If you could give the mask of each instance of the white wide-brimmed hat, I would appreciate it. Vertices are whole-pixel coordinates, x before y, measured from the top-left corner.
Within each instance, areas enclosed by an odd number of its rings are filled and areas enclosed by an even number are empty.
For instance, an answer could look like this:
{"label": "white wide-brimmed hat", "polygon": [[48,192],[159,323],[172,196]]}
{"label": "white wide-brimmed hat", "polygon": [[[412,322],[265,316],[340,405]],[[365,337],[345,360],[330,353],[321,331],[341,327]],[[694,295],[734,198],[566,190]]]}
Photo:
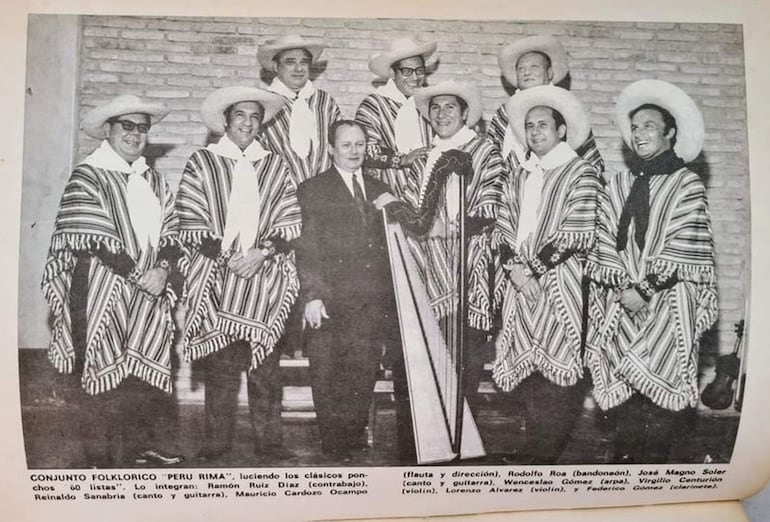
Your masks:
{"label": "white wide-brimmed hat", "polygon": [[162,120],[169,113],[169,109],[165,104],[157,102],[149,102],[131,94],[119,96],[104,104],[97,106],[86,113],[81,122],[81,127],[88,136],[98,139],[105,139],[104,123],[110,119],[121,115],[138,113],[147,114],[152,125]]}
{"label": "white wide-brimmed hat", "polygon": [[516,93],[511,97],[506,106],[512,130],[520,143],[526,144],[525,129],[525,118],[530,109],[540,106],[549,107],[558,111],[565,119],[567,130],[566,141],[575,150],[586,141],[590,132],[590,125],[587,114],[582,104],[573,93],[563,88],[551,85],[533,87]]}
{"label": "white wide-brimmed hat", "polygon": [[419,56],[425,61],[434,53],[437,47],[437,42],[418,44],[413,37],[404,37],[391,42],[389,50],[373,57],[369,62],[369,69],[377,76],[385,79],[389,77],[392,65],[401,60],[412,57]]}
{"label": "white wide-brimmed hat", "polygon": [[631,149],[631,124],[629,113],[644,104],[653,104],[661,107],[669,111],[676,121],[677,126],[676,141],[673,151],[686,163],[693,161],[700,153],[704,144],[705,128],[702,114],[693,100],[681,89],[665,81],[650,79],[637,81],[627,86],[619,95],[616,106],[616,122],[619,127],[626,145]]}
{"label": "white wide-brimmed hat", "polygon": [[204,125],[216,134],[225,134],[225,123],[224,112],[226,108],[236,103],[247,101],[256,101],[263,107],[264,111],[262,122],[266,122],[272,119],[287,101],[283,96],[260,88],[240,86],[232,86],[218,89],[210,94],[204,101],[201,108],[201,114]]}
{"label": "white wide-brimmed hat", "polygon": [[288,35],[267,41],[259,47],[257,54],[258,61],[264,69],[271,70],[274,57],[282,51],[293,49],[306,49],[311,55],[313,61],[316,61],[321,54],[326,45],[322,40],[311,39],[307,39],[297,35]]}
{"label": "white wide-brimmed hat", "polygon": [[466,121],[466,126],[471,127],[482,117],[482,100],[481,93],[475,85],[466,82],[452,81],[445,81],[433,86],[421,88],[415,90],[413,96],[416,106],[423,117],[429,120],[429,107],[430,101],[434,96],[449,95],[454,95],[464,100],[468,106],[468,113]]}
{"label": "white wide-brimmed hat", "polygon": [[521,56],[529,52],[537,51],[547,55],[550,59],[553,76],[552,83],[557,84],[565,78],[569,70],[566,52],[563,47],[555,37],[548,35],[538,35],[521,39],[504,47],[499,56],[499,63],[502,74],[512,86],[518,88],[516,69],[517,62]]}

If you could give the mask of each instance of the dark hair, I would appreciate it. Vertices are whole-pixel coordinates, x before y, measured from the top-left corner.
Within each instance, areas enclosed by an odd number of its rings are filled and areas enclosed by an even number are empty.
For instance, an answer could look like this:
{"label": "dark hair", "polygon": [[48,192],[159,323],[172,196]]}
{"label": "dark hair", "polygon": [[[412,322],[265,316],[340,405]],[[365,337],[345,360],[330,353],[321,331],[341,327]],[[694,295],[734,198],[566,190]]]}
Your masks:
{"label": "dark hair", "polygon": [[303,50],[306,56],[312,63],[313,57],[312,53],[308,49],[301,47],[297,47],[299,48],[285,49],[278,52],[274,55],[272,60],[277,64],[278,64],[282,55],[287,52],[298,49]]}
{"label": "dark hair", "polygon": [[346,119],[342,119],[336,121],[330,126],[328,134],[328,138],[329,144],[334,148],[336,141],[337,132],[339,128],[345,126],[358,127],[366,138],[366,131],[363,125],[359,122],[354,120]]}
{"label": "dark hair", "polygon": [[[555,122],[555,126],[557,130],[562,124],[568,129],[565,118],[563,116],[558,110],[552,107],[545,105],[537,105],[539,106],[534,106],[527,111],[527,116],[532,109],[540,108],[544,108],[550,110]],[[561,138],[561,141],[566,141],[567,133],[565,133],[565,136]]]}
{"label": "dark hair", "polygon": [[528,54],[536,54],[542,56],[545,60],[546,64],[546,68],[551,68],[552,64],[551,59],[549,55],[541,51],[536,50],[532,50],[526,52],[519,56],[514,67],[518,67],[518,63],[522,57]]}
{"label": "dark hair", "polygon": [[646,103],[639,106],[629,112],[628,116],[631,121],[637,113],[642,110],[656,110],[661,116],[664,123],[664,133],[668,133],[670,129],[676,130],[674,135],[670,140],[672,148],[675,145],[678,131],[676,120],[668,110],[658,105],[650,103]]}
{"label": "dark hair", "polygon": [[260,109],[260,121],[264,120],[265,110],[264,106],[259,101],[255,100],[241,100],[241,101],[234,103],[230,105],[224,109],[223,114],[225,118],[225,122],[229,122],[231,114],[235,106],[239,103],[246,102],[250,101],[256,103]]}
{"label": "dark hair", "polygon": [[468,108],[468,103],[461,97],[455,94],[447,93],[449,94],[437,94],[432,97],[431,98],[428,104],[429,109],[434,97],[443,96],[452,96],[456,99],[461,110],[461,112],[465,112]]}
{"label": "dark hair", "polygon": [[425,61],[422,55],[413,55],[415,56],[411,56],[403,58],[395,62],[391,65],[391,69],[395,72],[398,72],[400,68],[399,64],[403,61],[412,58],[418,58],[421,60],[422,66],[423,68],[425,65]]}

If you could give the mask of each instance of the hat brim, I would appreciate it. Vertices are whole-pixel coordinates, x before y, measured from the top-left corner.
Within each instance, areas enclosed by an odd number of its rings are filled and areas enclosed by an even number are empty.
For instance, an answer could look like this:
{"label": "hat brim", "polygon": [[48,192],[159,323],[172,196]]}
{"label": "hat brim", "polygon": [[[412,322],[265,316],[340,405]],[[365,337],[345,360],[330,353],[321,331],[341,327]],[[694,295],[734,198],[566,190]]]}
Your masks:
{"label": "hat brim", "polygon": [[147,114],[150,118],[150,122],[154,125],[163,119],[169,112],[168,107],[162,103],[147,102],[134,95],[125,95],[117,97],[105,104],[96,107],[90,110],[83,118],[81,122],[81,128],[88,136],[98,139],[104,139],[106,135],[104,128],[104,124],[109,120],[117,116],[136,113]]}
{"label": "hat brim", "polygon": [[511,128],[520,143],[526,144],[525,119],[527,114],[533,107],[542,106],[550,107],[558,111],[564,118],[567,129],[566,142],[575,150],[585,142],[590,132],[590,126],[587,114],[582,104],[573,93],[562,88],[551,85],[535,87],[518,92],[511,97],[506,106]]}
{"label": "hat brim", "polygon": [[266,43],[259,47],[257,54],[258,61],[263,68],[267,70],[272,70],[273,66],[273,61],[276,55],[282,51],[294,49],[305,49],[311,54],[313,63],[317,60],[326,46],[323,42],[307,40],[303,40],[287,42]]}
{"label": "hat brim", "polygon": [[425,119],[430,120],[429,111],[429,107],[430,101],[433,97],[443,95],[454,95],[464,100],[468,106],[468,113],[466,121],[466,126],[471,127],[477,123],[481,118],[483,109],[481,95],[479,91],[475,86],[463,82],[447,81],[436,85],[422,88],[415,90],[413,96],[417,108],[420,113]]}
{"label": "hat brim", "polygon": [[499,56],[499,63],[502,74],[513,87],[518,88],[518,83],[516,71],[516,65],[520,57],[529,52],[537,51],[546,54],[550,59],[553,76],[552,83],[557,84],[567,76],[569,69],[566,51],[556,38],[548,35],[538,35],[519,40],[504,47]]}
{"label": "hat brim", "polygon": [[204,101],[201,108],[202,121],[207,128],[213,132],[221,135],[225,133],[225,123],[224,112],[226,108],[236,103],[247,101],[256,101],[264,108],[262,123],[270,121],[288,100],[282,96],[263,89],[252,87],[234,86],[219,89],[210,94]]}
{"label": "hat brim", "polygon": [[635,82],[626,87],[618,97],[616,108],[616,121],[626,145],[633,150],[631,142],[631,121],[629,117],[629,113],[644,104],[655,104],[669,111],[676,121],[677,127],[676,140],[674,151],[684,162],[688,163],[694,160],[700,153],[704,144],[705,132],[705,126],[702,114],[693,100],[681,89],[665,81],[648,79]]}
{"label": "hat brim", "polygon": [[392,65],[397,62],[410,57],[420,56],[425,62],[434,53],[437,47],[437,42],[418,45],[410,48],[401,49],[396,51],[386,52],[376,56],[369,61],[369,67],[370,71],[380,78],[387,79],[390,75]]}

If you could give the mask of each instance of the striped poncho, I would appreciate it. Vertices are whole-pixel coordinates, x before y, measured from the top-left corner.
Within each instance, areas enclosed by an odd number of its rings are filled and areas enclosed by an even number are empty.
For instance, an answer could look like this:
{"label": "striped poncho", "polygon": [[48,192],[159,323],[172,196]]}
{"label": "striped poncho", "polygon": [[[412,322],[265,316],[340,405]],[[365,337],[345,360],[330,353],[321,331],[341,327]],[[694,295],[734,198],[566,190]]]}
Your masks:
{"label": "striped poncho", "polygon": [[[506,107],[506,102],[497,109],[490,122],[487,131],[487,137],[505,160],[508,168],[510,172],[514,172],[519,166],[519,161],[514,151],[507,152],[504,144],[506,137],[506,132],[510,133],[508,140],[513,140],[514,149],[519,148],[526,151],[526,145],[522,146],[518,141],[512,132],[509,127],[510,122]],[[576,153],[587,161],[601,176],[604,171],[604,162],[601,156],[594,137],[593,133],[591,132],[584,143],[576,149]]]}
{"label": "striped poncho", "polygon": [[[227,258],[232,252],[226,249],[217,261],[200,253],[203,238],[222,239],[224,232],[233,171],[237,161],[202,148],[190,157],[185,167],[177,194],[177,209],[181,227],[180,237],[190,257],[188,309],[184,332],[185,358],[193,360],[204,357],[238,340],[249,341],[252,351],[252,369],[265,360],[282,334],[285,320],[297,296],[299,287],[293,253],[279,253],[265,261],[252,279],[237,277],[227,266]],[[287,165],[279,155],[270,153],[253,164],[259,184],[260,202],[259,225],[253,247],[258,248],[267,241],[278,237],[288,241],[299,236],[301,222],[295,184],[288,172]]]}
{"label": "striped poncho", "polygon": [[[164,247],[178,246],[178,223],[174,209],[172,193],[162,177],[150,168],[142,174],[161,203],[162,219],[160,242],[156,247],[140,247],[131,224],[127,204],[128,173],[94,167],[83,163],[76,167],[65,187],[56,219],[42,282],[42,289],[53,316],[52,336],[48,356],[59,372],[73,372],[75,364],[75,349],[73,341],[73,323],[70,309],[73,274],[78,254],[88,254],[100,249],[113,254],[126,253],[135,263],[134,274],[141,274],[156,266],[158,251]],[[177,297],[168,283],[165,292],[157,297],[145,293],[127,279],[117,274],[96,256],[91,256],[88,280],[86,343],[83,365],[82,386],[88,394],[97,394],[116,388],[127,375],[133,375],[167,392],[171,392],[171,353],[174,331],[172,312]]]}
{"label": "striped poncho", "polygon": [[[380,179],[388,185],[396,197],[403,199],[406,188],[410,183],[407,179],[410,173],[410,169],[394,168],[386,168],[388,161],[393,161],[392,158],[399,158],[396,154],[400,152],[396,144],[395,121],[402,104],[391,98],[375,92],[365,97],[358,108],[354,119],[364,126],[367,136],[367,155],[372,167],[379,170],[369,170],[379,174]],[[415,147],[429,147],[433,133],[428,120],[418,117],[421,140]]]}
{"label": "striped poncho", "polygon": [[[459,247],[456,237],[430,236],[423,238],[407,237],[422,280],[425,284],[432,308],[439,320],[454,312],[458,286],[457,276],[458,270],[457,260]],[[503,163],[499,155],[485,139],[475,137],[457,149],[470,155],[473,168],[473,177],[467,181],[465,205],[467,216],[490,218],[495,218],[500,194],[500,181],[503,174]],[[480,329],[490,329],[491,319],[488,303],[489,285],[487,268],[490,261],[489,242],[486,235],[480,234],[471,238],[467,251],[468,295],[478,296],[473,300],[468,300],[468,320],[471,326]],[[422,177],[431,174],[425,172],[425,159],[421,158],[412,165],[404,198],[414,208],[420,208],[420,186],[424,185]],[[443,223],[448,222],[445,204],[439,203],[438,217]]]}
{"label": "striped poncho", "polygon": [[[619,218],[635,176],[629,171],[619,173],[610,179],[601,206],[597,246],[588,258],[587,273],[591,280],[589,299],[589,320],[585,362],[593,377],[595,398],[602,409],[618,406],[637,390],[665,409],[676,411],[696,405],[698,400],[697,366],[699,341],[702,335],[716,320],[717,310],[713,244],[705,188],[698,176],[685,167],[670,174],[651,177],[649,184],[649,226],[643,251],[633,239],[633,220],[626,248],[617,252],[616,239]],[[644,309],[632,315],[614,300],[617,293],[643,281],[652,275],[675,283],[654,293]]]}
{"label": "striped poncho", "polygon": [[579,156],[573,157],[557,167],[544,169],[542,193],[536,224],[531,234],[516,247],[525,183],[530,173],[522,168],[505,185],[492,242],[498,245],[506,244],[513,254],[512,262],[533,266],[545,251],[573,253],[557,260],[538,278],[541,289],[536,302],[527,301],[522,293],[516,290],[507,276],[497,278],[496,296],[502,300],[502,330],[498,342],[502,349],[494,364],[492,377],[503,391],[510,391],[533,372],[538,371],[555,384],[562,386],[574,385],[582,375],[582,363],[580,355],[582,306],[582,261],[594,241],[597,203],[600,181],[595,169]]}
{"label": "striped poncho", "polygon": [[264,146],[284,158],[296,186],[330,167],[331,161],[327,151],[329,126],[341,118],[341,113],[334,99],[325,91],[317,89],[307,100],[309,108],[315,116],[317,127],[317,139],[312,145],[306,158],[300,157],[293,149],[290,142],[290,120],[292,107],[287,103],[264,127],[263,142]]}

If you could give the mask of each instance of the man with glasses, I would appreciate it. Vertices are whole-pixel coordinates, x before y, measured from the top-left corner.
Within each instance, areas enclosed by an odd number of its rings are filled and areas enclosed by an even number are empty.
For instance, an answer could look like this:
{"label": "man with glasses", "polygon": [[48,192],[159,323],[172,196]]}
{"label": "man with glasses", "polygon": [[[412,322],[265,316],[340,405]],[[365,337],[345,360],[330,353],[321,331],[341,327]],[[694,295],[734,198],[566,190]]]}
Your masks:
{"label": "man with glasses", "polygon": [[78,373],[82,387],[81,411],[86,413],[80,422],[87,467],[120,467],[138,465],[171,465],[181,463],[183,457],[167,456],[150,446],[161,392],[172,393],[171,359],[174,331],[172,311],[183,290],[183,278],[177,269],[181,253],[172,193],[163,178],[147,164],[142,155],[147,145],[147,134],[152,124],[164,118],[169,111],[164,105],[148,102],[132,95],[123,95],[89,111],[80,123],[86,135],[103,140],[98,148],[77,165],[65,187],[55,224],[41,287],[53,314],[53,330],[48,356],[59,372]]}
{"label": "man with glasses", "polygon": [[283,96],[288,102],[271,121],[265,121],[265,140],[267,148],[283,156],[287,161],[294,180],[297,185],[328,168],[330,164],[327,148],[328,129],[333,122],[342,117],[334,99],[326,92],[316,88],[310,78],[311,68],[322,52],[324,42],[291,35],[265,42],[258,50],[257,58],[262,67],[275,75],[267,90]]}
{"label": "man with glasses", "polygon": [[435,51],[437,46],[435,42],[420,44],[410,37],[392,41],[389,50],[376,56],[369,61],[369,68],[379,78],[388,81],[364,99],[358,109],[355,118],[367,131],[367,166],[379,170],[381,179],[388,185],[397,197],[403,198],[409,193],[405,190],[409,168],[416,159],[427,154],[433,133],[427,120],[420,117],[415,105],[412,95],[416,89],[423,87],[426,75],[426,61]]}

